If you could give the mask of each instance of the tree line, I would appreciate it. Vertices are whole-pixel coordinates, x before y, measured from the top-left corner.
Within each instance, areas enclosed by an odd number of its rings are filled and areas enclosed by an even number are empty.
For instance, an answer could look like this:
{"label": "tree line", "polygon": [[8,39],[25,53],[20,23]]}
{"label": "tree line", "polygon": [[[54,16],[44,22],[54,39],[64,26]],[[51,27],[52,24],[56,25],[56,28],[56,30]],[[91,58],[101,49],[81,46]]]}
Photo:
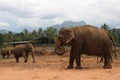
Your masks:
{"label": "tree line", "polygon": [[55,39],[57,35],[58,30],[57,29],[52,27],[49,27],[45,30],[44,30],[41,28],[37,29],[39,30],[34,30],[31,32],[28,31],[28,29],[24,29],[22,32],[18,33],[13,33],[10,31],[6,34],[0,34],[0,45],[4,45],[2,46],[8,45],[11,43],[9,42],[14,42],[25,41],[29,41],[33,43],[34,44],[39,44],[37,45],[46,44],[54,44],[55,43]]}
{"label": "tree line", "polygon": [[[120,31],[119,31],[116,29],[115,28],[111,29],[110,30],[109,24],[108,26],[105,22],[105,24],[101,25],[101,29],[102,28],[108,31],[113,38],[114,38],[116,45],[116,46],[120,46]],[[120,29],[119,28],[119,30],[120,30]]]}
{"label": "tree line", "polygon": [[[29,41],[33,43],[38,45],[49,44],[54,44],[55,42],[55,40],[57,36],[58,32],[57,28],[52,27],[48,27],[48,28],[44,30],[41,28],[37,29],[39,30],[34,30],[31,32],[30,32],[26,29],[25,28],[22,32],[18,33],[13,33],[10,31],[6,34],[0,34],[0,45],[6,45],[10,44],[10,42],[25,41]],[[117,29],[110,29],[108,25],[107,24],[103,24],[102,26],[101,24],[101,28],[105,29],[105,30],[109,31],[109,32],[113,37],[115,39],[117,47],[118,46],[120,46],[120,34],[115,30]]]}

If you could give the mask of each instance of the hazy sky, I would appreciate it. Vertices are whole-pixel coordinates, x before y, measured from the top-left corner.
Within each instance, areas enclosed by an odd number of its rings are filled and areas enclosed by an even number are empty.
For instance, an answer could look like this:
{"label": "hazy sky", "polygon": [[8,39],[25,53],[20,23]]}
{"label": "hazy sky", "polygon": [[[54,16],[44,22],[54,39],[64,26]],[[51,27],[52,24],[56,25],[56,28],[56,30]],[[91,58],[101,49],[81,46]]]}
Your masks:
{"label": "hazy sky", "polygon": [[119,28],[120,28],[120,0],[0,0],[0,29],[4,29],[14,31],[21,31],[25,28],[31,29],[31,30],[40,28],[45,28],[52,25],[56,24],[60,24],[64,21],[66,20],[79,21],[84,21],[88,24],[100,26],[101,24],[106,23],[111,26],[113,26]]}

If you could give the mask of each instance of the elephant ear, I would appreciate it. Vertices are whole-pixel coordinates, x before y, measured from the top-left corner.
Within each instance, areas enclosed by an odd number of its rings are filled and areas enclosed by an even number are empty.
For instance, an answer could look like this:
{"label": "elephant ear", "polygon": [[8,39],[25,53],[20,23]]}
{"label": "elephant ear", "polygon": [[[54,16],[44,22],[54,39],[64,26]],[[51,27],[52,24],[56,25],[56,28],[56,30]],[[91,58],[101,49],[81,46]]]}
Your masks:
{"label": "elephant ear", "polygon": [[28,51],[28,48],[25,43],[24,47],[25,51]]}
{"label": "elephant ear", "polygon": [[70,43],[72,39],[73,40],[75,38],[74,33],[71,29],[66,29],[65,32],[66,32],[65,36],[66,40],[66,44]]}
{"label": "elephant ear", "polygon": [[26,44],[24,47],[26,51],[32,51],[32,47],[31,44]]}

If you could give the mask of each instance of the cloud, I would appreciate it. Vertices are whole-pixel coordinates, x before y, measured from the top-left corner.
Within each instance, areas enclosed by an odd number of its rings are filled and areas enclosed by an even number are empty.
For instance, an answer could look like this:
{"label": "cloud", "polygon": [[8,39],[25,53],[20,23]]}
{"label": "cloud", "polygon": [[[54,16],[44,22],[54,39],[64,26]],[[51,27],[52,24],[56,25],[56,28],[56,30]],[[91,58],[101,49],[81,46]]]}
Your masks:
{"label": "cloud", "polygon": [[5,22],[9,24],[9,28],[7,29],[14,30],[21,29],[26,27],[26,26],[31,29],[34,28],[44,27],[50,26],[55,24],[59,24],[66,20],[81,21],[83,20],[89,24],[96,25],[100,25],[104,23],[108,23],[110,25],[120,26],[120,20],[119,16],[120,12],[120,0],[73,0],[75,1],[71,0],[0,0],[0,22]]}
{"label": "cloud", "polygon": [[1,27],[5,27],[8,26],[6,27],[11,26],[9,24],[4,22],[0,22],[0,25]]}

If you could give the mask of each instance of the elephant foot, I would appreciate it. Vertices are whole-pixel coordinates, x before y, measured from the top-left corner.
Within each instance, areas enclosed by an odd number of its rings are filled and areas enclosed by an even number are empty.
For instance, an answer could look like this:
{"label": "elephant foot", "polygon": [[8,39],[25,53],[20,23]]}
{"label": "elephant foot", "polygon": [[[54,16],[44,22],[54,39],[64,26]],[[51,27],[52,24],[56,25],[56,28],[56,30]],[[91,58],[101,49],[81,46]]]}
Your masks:
{"label": "elephant foot", "polygon": [[16,60],[16,63],[19,63],[19,60]]}
{"label": "elephant foot", "polygon": [[100,63],[103,63],[102,59],[101,61],[100,59]]}
{"label": "elephant foot", "polygon": [[32,62],[35,63],[35,61]]}
{"label": "elephant foot", "polygon": [[82,69],[81,66],[76,66],[76,69]]}
{"label": "elephant foot", "polygon": [[27,61],[24,61],[24,63],[27,63]]}
{"label": "elephant foot", "polygon": [[103,68],[106,69],[112,69],[112,66],[108,66],[104,65]]}
{"label": "elephant foot", "polygon": [[19,61],[16,61],[16,63],[19,63]]}
{"label": "elephant foot", "polygon": [[67,69],[73,69],[73,66],[68,66]]}
{"label": "elephant foot", "polygon": [[25,60],[24,63],[27,63],[27,60]]}

